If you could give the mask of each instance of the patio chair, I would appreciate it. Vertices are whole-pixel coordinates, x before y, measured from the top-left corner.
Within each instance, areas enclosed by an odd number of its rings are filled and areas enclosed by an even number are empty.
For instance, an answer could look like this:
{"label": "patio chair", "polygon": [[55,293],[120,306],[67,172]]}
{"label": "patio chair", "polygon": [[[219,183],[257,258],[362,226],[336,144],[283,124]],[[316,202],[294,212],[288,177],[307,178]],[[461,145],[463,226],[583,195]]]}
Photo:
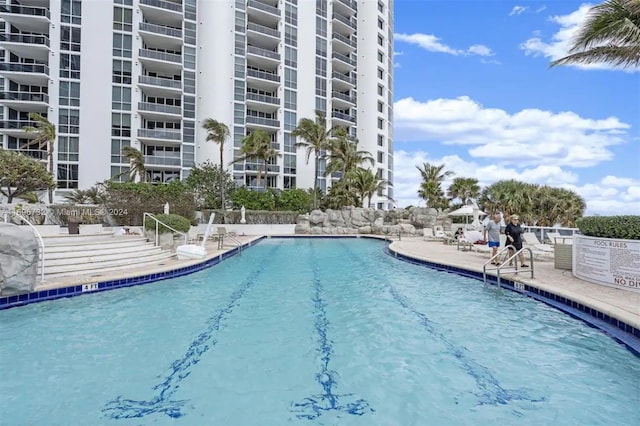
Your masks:
{"label": "patio chair", "polygon": [[523,240],[529,247],[538,251],[543,252],[553,253],[553,246],[546,244],[542,244],[538,239],[534,233],[530,232],[524,232],[522,235]]}

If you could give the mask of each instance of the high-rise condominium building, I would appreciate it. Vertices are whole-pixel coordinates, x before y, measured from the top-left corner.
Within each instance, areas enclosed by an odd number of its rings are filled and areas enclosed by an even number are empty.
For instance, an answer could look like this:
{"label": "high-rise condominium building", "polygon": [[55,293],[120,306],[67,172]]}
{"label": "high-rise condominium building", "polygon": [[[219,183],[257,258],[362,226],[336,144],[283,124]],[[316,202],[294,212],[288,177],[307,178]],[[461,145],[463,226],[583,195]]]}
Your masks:
{"label": "high-rise condominium building", "polygon": [[[305,151],[296,147],[291,132],[301,118],[314,118],[316,109],[325,113],[328,126],[344,126],[359,142],[358,149],[368,151],[376,161],[371,171],[391,184],[374,195],[372,205],[383,210],[391,206],[393,197],[393,0],[8,0],[0,6],[0,133],[2,147],[22,152],[39,159],[47,159],[46,148],[33,145],[34,134],[22,129],[31,125],[30,112],[40,113],[58,128],[54,157],[58,196],[76,188],[85,188],[129,170],[129,161],[121,154],[124,146],[133,146],[143,153],[148,180],[160,183],[187,177],[192,166],[207,160],[219,165],[219,146],[207,140],[201,123],[209,117],[228,125],[231,135],[224,148],[224,163],[238,184],[257,189],[258,164],[251,161],[230,163],[238,157],[242,138],[257,128],[270,133],[273,145],[281,154],[266,166],[266,186],[277,188],[311,188],[314,181],[314,158],[307,165]],[[324,176],[326,158],[320,159],[320,187],[325,191],[337,176]]]}

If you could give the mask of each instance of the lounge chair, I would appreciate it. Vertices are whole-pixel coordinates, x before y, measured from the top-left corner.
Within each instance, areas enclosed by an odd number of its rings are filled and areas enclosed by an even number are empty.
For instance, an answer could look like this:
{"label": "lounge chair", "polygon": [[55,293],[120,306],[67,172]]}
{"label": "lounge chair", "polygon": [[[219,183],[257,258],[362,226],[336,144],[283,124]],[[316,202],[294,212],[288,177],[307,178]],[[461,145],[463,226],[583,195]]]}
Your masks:
{"label": "lounge chair", "polygon": [[562,235],[557,232],[549,232],[545,235],[550,239],[552,245],[558,244],[562,244],[569,245],[573,244],[573,236],[571,235]]}
{"label": "lounge chair", "polygon": [[534,233],[530,232],[524,232],[522,235],[523,240],[529,247],[537,250],[543,252],[553,253],[553,246],[546,244],[542,244],[538,239]]}

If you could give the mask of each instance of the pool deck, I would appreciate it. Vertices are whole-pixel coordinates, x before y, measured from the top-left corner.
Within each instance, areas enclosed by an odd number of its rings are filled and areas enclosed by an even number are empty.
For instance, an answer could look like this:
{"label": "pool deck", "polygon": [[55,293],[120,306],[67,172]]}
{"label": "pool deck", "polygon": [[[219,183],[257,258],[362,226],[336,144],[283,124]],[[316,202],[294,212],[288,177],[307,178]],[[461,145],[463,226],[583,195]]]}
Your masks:
{"label": "pool deck", "polygon": [[[640,328],[640,293],[636,292],[593,284],[574,278],[570,271],[555,269],[553,260],[534,260],[534,279],[530,279],[530,273],[522,270],[519,274],[501,273],[503,277],[564,297],[599,311],[624,322],[636,328]],[[421,237],[403,237],[399,241],[396,235],[390,245],[390,249],[409,258],[451,266],[482,273],[483,265],[489,258],[489,254],[472,251],[459,251],[457,245],[448,245],[435,241],[426,241]],[[217,249],[217,242],[207,243],[207,258],[195,260],[184,260],[170,259],[161,264],[116,271],[112,273],[99,275],[81,275],[53,278],[38,284],[36,291],[48,290],[100,281],[118,280],[145,275],[162,273],[189,266],[196,265],[217,257],[236,248],[236,244],[225,242],[223,249]],[[236,236],[236,240],[243,245],[251,244],[263,236]],[[332,237],[329,235],[311,235],[311,237]],[[308,237],[308,235],[295,235],[299,237]],[[495,271],[491,271],[489,275],[495,275]]]}

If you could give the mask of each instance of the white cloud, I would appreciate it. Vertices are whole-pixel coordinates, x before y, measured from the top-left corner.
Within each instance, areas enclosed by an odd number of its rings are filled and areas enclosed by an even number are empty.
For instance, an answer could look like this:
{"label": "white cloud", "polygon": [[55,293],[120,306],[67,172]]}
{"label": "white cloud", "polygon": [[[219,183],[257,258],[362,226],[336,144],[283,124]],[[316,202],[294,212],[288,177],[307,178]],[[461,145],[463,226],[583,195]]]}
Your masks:
{"label": "white cloud", "polygon": [[536,13],[536,14],[541,12],[547,9],[547,6],[546,5],[542,5],[542,6],[537,9],[536,9],[534,13]]}
{"label": "white cloud", "polygon": [[509,14],[509,16],[518,15],[522,14],[524,12],[529,8],[525,6],[521,6],[515,5]]}
{"label": "white cloud", "polygon": [[[534,32],[534,36],[530,38],[520,45],[520,49],[524,51],[527,56],[539,57],[540,56],[547,58],[551,61],[564,57],[568,54],[574,39],[593,5],[591,4],[582,4],[578,9],[567,15],[553,16],[549,18],[550,21],[559,25],[558,31],[552,35],[550,41],[545,41],[541,36],[540,31]],[[614,69],[621,70],[608,64],[600,63],[598,64],[572,64],[567,66],[583,69],[600,70],[610,70]],[[633,69],[628,69],[627,72],[633,72]],[[542,8],[537,10],[542,11],[546,8]]]}
{"label": "white cloud", "polygon": [[420,141],[469,146],[469,154],[478,159],[490,160],[495,163],[528,167],[544,164],[548,166],[589,167],[610,159],[614,156],[608,147],[627,142],[629,125],[614,117],[595,119],[582,117],[572,112],[554,112],[537,109],[526,109],[512,114],[502,109],[484,107],[467,96],[454,99],[438,99],[421,102],[408,97],[394,103],[395,125],[395,139],[399,141]]}
{"label": "white cloud", "polygon": [[494,54],[489,47],[479,44],[473,45],[466,49],[455,49],[441,42],[441,39],[434,35],[417,33],[411,34],[406,34],[402,33],[394,35],[395,40],[415,45],[430,52],[450,54],[456,56],[474,55],[481,56],[493,56]]}
{"label": "white cloud", "polygon": [[[442,184],[445,191],[455,177],[468,177],[478,179],[481,187],[487,186],[500,180],[513,179],[526,182],[565,188],[573,190],[585,199],[587,206],[586,214],[614,215],[623,214],[637,214],[640,210],[640,181],[627,178],[609,176],[600,182],[577,185],[578,177],[575,173],[564,170],[557,166],[540,165],[519,170],[514,167],[493,164],[489,165],[482,165],[473,161],[466,161],[457,155],[449,155],[441,157],[434,157],[423,151],[409,152],[402,150],[397,150],[394,154],[394,193],[400,207],[424,205],[424,201],[418,198],[417,193],[421,181],[420,174],[416,167],[426,162],[433,164],[445,164],[445,169],[453,171],[455,175],[451,176]],[[612,183],[619,185],[623,182],[628,182],[627,187],[621,190],[613,187]]]}

